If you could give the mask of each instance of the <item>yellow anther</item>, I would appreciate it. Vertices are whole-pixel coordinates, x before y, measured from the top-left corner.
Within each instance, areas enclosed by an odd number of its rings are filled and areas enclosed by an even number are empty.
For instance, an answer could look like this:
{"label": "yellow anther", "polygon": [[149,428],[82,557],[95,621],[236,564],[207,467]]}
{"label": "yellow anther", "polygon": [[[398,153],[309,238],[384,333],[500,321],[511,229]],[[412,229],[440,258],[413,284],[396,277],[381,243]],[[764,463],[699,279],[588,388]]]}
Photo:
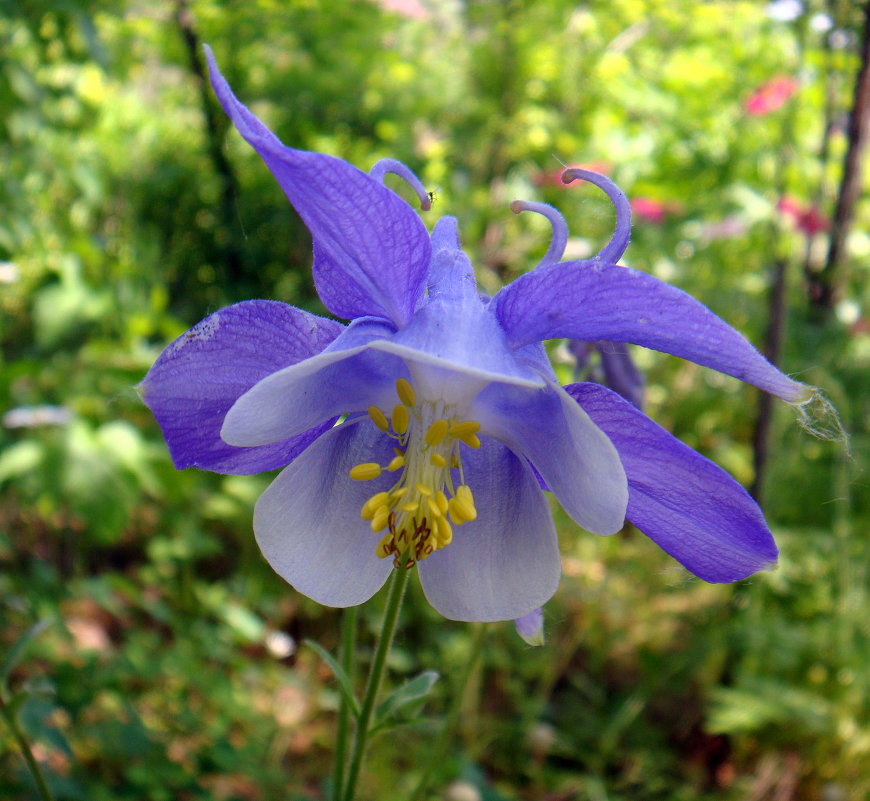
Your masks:
{"label": "yellow anther", "polygon": [[444,457],[437,453],[433,452],[430,456],[430,463],[434,466],[441,468],[446,467],[447,463]]}
{"label": "yellow anther", "polygon": [[399,404],[395,406],[393,411],[392,420],[393,429],[397,434],[402,435],[407,431],[410,419],[408,408],[403,405]]}
{"label": "yellow anther", "polygon": [[390,512],[387,506],[381,506],[376,511],[370,524],[372,532],[377,532],[384,528],[387,524]]}
{"label": "yellow anther", "polygon": [[404,466],[404,456],[395,456],[390,462],[386,469],[391,472],[394,472]]}
{"label": "yellow anther", "polygon": [[419,501],[410,501],[401,505],[399,508],[404,511],[410,514],[416,513],[419,508]]}
{"label": "yellow anther", "polygon": [[391,499],[397,499],[403,496],[407,493],[409,488],[407,486],[403,486],[391,491],[389,495]]}
{"label": "yellow anther", "polygon": [[382,471],[382,467],[376,463],[362,463],[353,467],[349,472],[350,477],[355,480],[362,481],[370,480],[379,477]]}
{"label": "yellow anther", "polygon": [[416,483],[415,486],[416,490],[422,495],[428,498],[432,496],[433,492],[432,488],[421,483]]}
{"label": "yellow anther", "polygon": [[435,518],[435,531],[438,548],[442,548],[449,544],[452,540],[453,536],[452,528],[447,520],[443,517]]}
{"label": "yellow anther", "polygon": [[396,391],[399,398],[406,407],[413,407],[416,403],[416,394],[410,382],[404,378],[400,378],[396,380]]}
{"label": "yellow anther", "polygon": [[460,525],[469,522],[473,519],[472,514],[472,510],[460,499],[454,498],[450,500],[450,515],[455,525]]}
{"label": "yellow anther", "polygon": [[435,495],[435,500],[437,504],[439,510],[442,515],[446,515],[448,511],[448,500],[445,494],[442,490],[438,490]]}
{"label": "yellow anther", "polygon": [[390,498],[389,494],[385,492],[380,492],[368,499],[363,505],[361,509],[361,515],[364,520],[372,520],[378,508],[387,506],[389,502]]}
{"label": "yellow anther", "polygon": [[473,496],[470,487],[464,484],[459,486],[456,490],[455,495],[461,497],[467,498],[471,502],[473,503]]}
{"label": "yellow anther", "polygon": [[426,443],[431,446],[436,446],[443,440],[447,433],[449,426],[448,421],[442,418],[433,422],[425,436]]}
{"label": "yellow anther", "polygon": [[435,518],[443,516],[443,513],[442,513],[436,497],[430,497],[426,499],[427,505],[434,519]]}
{"label": "yellow anther", "polygon": [[448,432],[451,437],[458,438],[463,437],[469,434],[476,434],[480,429],[480,423],[473,420],[467,420],[451,424]]}
{"label": "yellow anther", "polygon": [[381,430],[386,432],[389,427],[389,422],[383,411],[374,405],[368,407],[368,413],[374,424]]}
{"label": "yellow anther", "polygon": [[468,433],[459,435],[455,437],[473,449],[478,449],[482,446],[480,440],[476,434],[472,433]]}

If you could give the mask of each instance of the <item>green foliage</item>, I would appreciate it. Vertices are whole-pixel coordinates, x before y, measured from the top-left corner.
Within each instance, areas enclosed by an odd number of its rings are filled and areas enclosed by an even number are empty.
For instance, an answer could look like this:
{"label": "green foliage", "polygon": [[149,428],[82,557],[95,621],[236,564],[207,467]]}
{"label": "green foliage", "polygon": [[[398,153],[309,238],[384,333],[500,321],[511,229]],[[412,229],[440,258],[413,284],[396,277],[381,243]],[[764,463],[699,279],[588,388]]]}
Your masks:
{"label": "green foliage", "polygon": [[[665,800],[867,797],[870,792],[870,641],[868,588],[870,335],[867,323],[870,206],[861,198],[834,312],[822,318],[808,301],[807,280],[824,262],[827,232],[808,233],[779,204],[784,196],[829,218],[836,202],[860,33],[859,4],[816,0],[792,23],[772,19],[764,2],[653,0],[423,1],[424,18],[405,16],[371,0],[281,2],[30,0],[0,7],[0,413],[17,410],[25,425],[0,425],[0,677],[56,799],[316,799],[324,797],[340,693],[360,690],[327,655],[337,647],[337,617],[285,587],[260,558],[249,527],[252,504],[269,479],[176,471],[135,387],[165,344],[219,305],[251,297],[275,298],[323,313],[310,281],[310,239],[267,170],[222,118],[199,77],[189,39],[209,42],[237,93],[289,144],[343,156],[365,170],[384,155],[404,160],[438,196],[430,221],[451,213],[488,292],[534,266],[550,242],[546,221],[507,210],[513,198],[552,202],[569,221],[571,257],[593,254],[608,238],[614,221],[608,201],[593,187],[557,185],[559,162],[601,165],[634,200],[648,199],[659,212],[637,213],[626,263],[683,287],[762,345],[767,334],[774,265],[787,264],[785,371],[824,388],[850,434],[851,452],[803,434],[784,405],[774,414],[763,504],[783,553],[779,570],[727,588],[693,580],[636,531],[599,541],[560,519],[566,578],[545,613],[547,645],[530,650],[507,625],[494,627],[462,697],[459,731],[435,771],[431,797],[518,799]],[[412,584],[389,665],[395,677],[374,717],[379,728],[362,781],[363,797],[400,799],[415,790],[437,731],[430,718],[444,711],[471,647],[470,627],[438,619]],[[734,381],[656,353],[637,352],[647,378],[647,412],[749,486],[754,476],[752,433],[758,395]],[[19,748],[5,729],[0,736],[0,798],[36,797]],[[797,94],[763,116],[748,113],[746,101],[777,75],[798,79]],[[363,661],[379,616],[379,600],[363,610]],[[556,367],[569,381],[573,365],[563,360]]]}

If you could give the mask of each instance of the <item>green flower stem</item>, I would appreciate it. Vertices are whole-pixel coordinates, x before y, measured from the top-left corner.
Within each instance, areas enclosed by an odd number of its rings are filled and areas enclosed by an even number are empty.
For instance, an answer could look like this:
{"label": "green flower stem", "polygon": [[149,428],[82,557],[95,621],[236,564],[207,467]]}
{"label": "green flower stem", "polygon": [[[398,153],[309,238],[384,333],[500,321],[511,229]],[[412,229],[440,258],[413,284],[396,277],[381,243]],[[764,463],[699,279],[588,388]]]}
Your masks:
{"label": "green flower stem", "polygon": [[[345,775],[345,769],[349,741],[351,712],[350,705],[342,692],[337,731],[332,796],[333,801],[342,801]],[[353,606],[344,610],[342,618],[342,637],[341,666],[353,685],[355,666],[355,650],[358,628],[358,607]]]}
{"label": "green flower stem", "polygon": [[452,702],[439,733],[438,738],[430,751],[430,755],[418,785],[410,797],[410,801],[422,801],[428,788],[435,771],[443,762],[444,756],[451,737],[455,734],[461,713],[466,688],[470,678],[479,661],[488,629],[485,624],[478,624],[476,630],[469,654],[465,664],[465,668],[454,685]]}
{"label": "green flower stem", "polygon": [[46,783],[39,765],[34,757],[28,742],[15,717],[7,706],[0,694],[0,713],[13,733],[35,782],[41,798],[45,801],[53,801],[52,795]]}
{"label": "green flower stem", "polygon": [[353,801],[358,777],[364,755],[369,727],[386,665],[387,656],[391,646],[404,593],[410,573],[410,569],[398,569],[393,571],[390,580],[389,593],[380,635],[369,673],[365,695],[358,719],[344,797],[344,801]]}

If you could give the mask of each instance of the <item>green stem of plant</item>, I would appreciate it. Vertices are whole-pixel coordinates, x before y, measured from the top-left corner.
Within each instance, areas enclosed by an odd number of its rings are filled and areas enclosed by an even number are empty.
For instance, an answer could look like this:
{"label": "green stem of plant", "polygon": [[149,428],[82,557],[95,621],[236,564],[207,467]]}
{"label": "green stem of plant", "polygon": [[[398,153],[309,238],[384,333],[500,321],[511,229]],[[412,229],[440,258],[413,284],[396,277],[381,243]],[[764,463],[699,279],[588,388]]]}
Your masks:
{"label": "green stem of plant", "polygon": [[392,572],[383,624],[370,669],[364,698],[357,724],[345,790],[344,801],[353,801],[356,785],[364,755],[368,732],[377,697],[385,670],[387,658],[392,642],[404,593],[410,573],[410,569],[397,569]]}
{"label": "green stem of plant", "polygon": [[468,657],[463,671],[453,688],[453,696],[451,704],[436,741],[431,750],[429,759],[425,767],[419,783],[410,797],[410,801],[422,801],[437,767],[443,763],[443,759],[448,745],[457,728],[462,709],[464,693],[470,678],[478,663],[481,654],[488,629],[485,624],[478,624]]}
{"label": "green stem of plant", "polygon": [[[342,692],[338,721],[333,779],[332,797],[333,801],[341,801],[343,796],[345,772],[350,731],[351,710],[350,705]],[[344,610],[342,618],[342,637],[341,666],[353,685],[355,667],[355,649],[358,627],[358,607],[353,606]]]}
{"label": "green stem of plant", "polygon": [[43,801],[53,801],[51,793],[46,783],[39,765],[34,756],[27,740],[17,721],[0,695],[0,713],[13,733],[35,782],[39,793]]}

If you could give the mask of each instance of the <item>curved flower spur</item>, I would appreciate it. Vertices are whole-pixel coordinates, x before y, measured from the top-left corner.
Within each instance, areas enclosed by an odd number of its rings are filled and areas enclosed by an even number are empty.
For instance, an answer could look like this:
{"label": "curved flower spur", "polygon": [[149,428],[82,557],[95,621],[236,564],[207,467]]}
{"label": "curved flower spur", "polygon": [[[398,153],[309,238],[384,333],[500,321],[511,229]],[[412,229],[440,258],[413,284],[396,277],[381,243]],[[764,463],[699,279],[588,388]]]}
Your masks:
{"label": "curved flower spur", "polygon": [[809,390],[772,367],[745,338],[691,297],[651,276],[615,264],[629,241],[629,209],[621,192],[601,175],[568,169],[562,180],[589,180],[607,192],[618,208],[616,234],[604,250],[588,262],[560,262],[567,232],[563,218],[549,206],[519,202],[513,209],[544,212],[554,225],[553,243],[541,265],[484,301],[479,294],[470,261],[460,248],[454,218],[442,218],[429,236],[418,214],[382,182],[386,171],[405,177],[427,207],[427,193],[406,167],[389,159],[367,174],[332,156],[286,148],[233,94],[207,51],[211,78],[217,97],[241,134],[258,151],[313,235],[315,287],[325,306],[348,326],[267,299],[238,303],[211,315],[167,347],[141,383],[142,396],[161,426],[175,465],[243,475],[285,467],[256,503],[253,529],[262,552],[276,571],[299,591],[328,606],[359,605],[377,592],[392,570],[416,566],[429,603],[448,619],[490,621],[533,616],[558,588],[560,558],[554,525],[542,488],[551,490],[578,525],[605,536],[620,530],[625,517],[699,577],[715,582],[734,581],[773,564],[778,552],[760,510],[743,488],[718,467],[680,442],[615,393],[591,382],[559,386],[541,342],[553,338],[634,343],[677,355],[736,377],[799,404]]}

